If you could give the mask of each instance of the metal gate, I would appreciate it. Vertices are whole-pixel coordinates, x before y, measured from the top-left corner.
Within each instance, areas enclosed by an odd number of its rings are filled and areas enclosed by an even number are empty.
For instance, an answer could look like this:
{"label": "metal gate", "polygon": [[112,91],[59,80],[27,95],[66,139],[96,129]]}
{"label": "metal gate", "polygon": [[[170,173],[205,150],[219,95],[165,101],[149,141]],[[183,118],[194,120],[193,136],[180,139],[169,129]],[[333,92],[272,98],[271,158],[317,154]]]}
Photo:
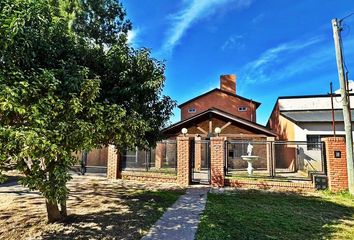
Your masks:
{"label": "metal gate", "polygon": [[271,141],[233,140],[227,142],[225,157],[226,160],[225,165],[226,174],[241,177],[268,178],[266,177],[297,180],[313,180],[314,175],[326,175],[326,161],[324,153],[324,144],[320,142],[290,141]]}
{"label": "metal gate", "polygon": [[210,184],[210,174],[211,176],[210,169],[210,141],[208,140],[192,140],[190,146],[190,175],[191,183],[208,184]]}

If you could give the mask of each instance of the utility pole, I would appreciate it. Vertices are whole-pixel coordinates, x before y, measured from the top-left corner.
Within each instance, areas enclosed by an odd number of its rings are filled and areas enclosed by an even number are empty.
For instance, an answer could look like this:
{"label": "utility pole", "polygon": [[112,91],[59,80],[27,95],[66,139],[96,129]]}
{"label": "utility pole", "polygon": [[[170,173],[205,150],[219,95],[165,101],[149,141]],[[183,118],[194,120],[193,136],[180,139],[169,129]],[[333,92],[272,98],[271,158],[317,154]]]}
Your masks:
{"label": "utility pole", "polygon": [[354,171],[353,148],[353,139],[352,134],[351,113],[349,108],[348,99],[348,93],[346,87],[344,68],[343,57],[341,39],[341,22],[336,19],[332,19],[332,24],[334,41],[335,45],[336,57],[340,87],[343,108],[343,112],[344,124],[346,139],[346,152],[347,162],[348,178],[348,182],[349,192],[354,196]]}
{"label": "utility pole", "polygon": [[332,117],[332,124],[333,134],[335,138],[336,136],[336,130],[335,115],[334,110],[333,95],[333,86],[331,81],[330,83],[330,91],[331,101]]}

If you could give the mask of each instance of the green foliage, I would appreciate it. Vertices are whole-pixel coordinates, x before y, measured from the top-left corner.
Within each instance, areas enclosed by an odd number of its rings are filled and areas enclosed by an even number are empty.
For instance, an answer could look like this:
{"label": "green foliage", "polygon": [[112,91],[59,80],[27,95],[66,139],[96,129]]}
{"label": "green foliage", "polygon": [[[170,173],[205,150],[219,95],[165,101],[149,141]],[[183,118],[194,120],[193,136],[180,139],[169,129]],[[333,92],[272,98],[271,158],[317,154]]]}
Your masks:
{"label": "green foliage", "polygon": [[125,13],[120,3],[113,0],[99,1],[41,0],[3,0],[0,5],[0,171],[10,168],[16,168],[25,174],[22,183],[32,189],[37,189],[52,202],[65,202],[68,190],[65,185],[69,178],[68,170],[74,163],[72,152],[88,149],[101,145],[114,144],[122,148],[137,146],[152,146],[160,137],[159,130],[167,120],[175,104],[172,100],[161,93],[164,80],[164,65],[151,57],[148,49],[133,49],[126,42],[126,32],[132,28],[130,22],[125,19]]}

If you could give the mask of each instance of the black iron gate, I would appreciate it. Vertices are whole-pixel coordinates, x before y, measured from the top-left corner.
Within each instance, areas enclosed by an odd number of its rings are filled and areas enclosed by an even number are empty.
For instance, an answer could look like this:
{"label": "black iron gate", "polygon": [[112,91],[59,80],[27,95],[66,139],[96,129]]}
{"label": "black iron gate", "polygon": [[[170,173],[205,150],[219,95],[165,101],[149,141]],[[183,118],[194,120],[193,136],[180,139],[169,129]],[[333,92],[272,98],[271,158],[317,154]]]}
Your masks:
{"label": "black iron gate", "polygon": [[190,175],[191,183],[208,184],[210,184],[210,174],[211,176],[210,169],[210,141],[208,140],[192,140],[190,146]]}

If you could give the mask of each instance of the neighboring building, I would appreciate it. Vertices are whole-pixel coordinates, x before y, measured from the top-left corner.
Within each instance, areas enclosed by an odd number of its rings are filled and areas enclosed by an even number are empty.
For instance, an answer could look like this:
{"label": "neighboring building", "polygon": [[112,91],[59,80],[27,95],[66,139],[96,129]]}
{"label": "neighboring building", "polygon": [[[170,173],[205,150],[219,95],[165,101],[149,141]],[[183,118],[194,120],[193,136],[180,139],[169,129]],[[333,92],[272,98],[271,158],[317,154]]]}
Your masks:
{"label": "neighboring building", "polygon": [[206,138],[215,135],[215,128],[217,127],[221,128],[220,136],[223,136],[231,138],[263,138],[271,136],[275,136],[275,134],[265,127],[256,123],[256,110],[260,105],[260,103],[236,94],[236,75],[221,75],[220,80],[220,89],[216,88],[179,105],[181,112],[181,119],[182,120],[161,131],[169,138],[173,138],[181,134],[181,128],[188,128],[188,135],[197,135]]}
{"label": "neighboring building", "polygon": [[[277,140],[288,141],[295,141],[292,148],[283,149],[281,150],[285,160],[277,163],[277,167],[292,169],[300,167],[295,165],[300,162],[301,168],[306,169],[317,170],[323,168],[323,162],[318,159],[324,159],[323,155],[323,146],[321,143],[321,138],[334,135],[333,128],[333,123],[331,101],[331,95],[311,95],[307,96],[295,96],[279,97],[276,102],[266,126],[277,134]],[[334,122],[336,132],[336,136],[345,136],[342,109],[341,96],[337,94],[333,96]],[[354,95],[350,96],[351,102],[354,100]],[[300,142],[307,143],[302,145]],[[352,115],[353,117],[353,110],[351,110]]]}
{"label": "neighboring building", "polygon": [[[319,142],[322,136],[333,136],[333,128],[331,100],[330,95],[309,95],[307,96],[293,96],[279,97],[276,102],[267,124],[267,127],[277,134],[279,140],[298,141]],[[344,129],[341,96],[337,94],[333,96],[334,114],[336,135],[345,135]],[[354,95],[350,95],[351,103],[354,99]],[[353,117],[353,110],[351,110],[352,114]]]}

